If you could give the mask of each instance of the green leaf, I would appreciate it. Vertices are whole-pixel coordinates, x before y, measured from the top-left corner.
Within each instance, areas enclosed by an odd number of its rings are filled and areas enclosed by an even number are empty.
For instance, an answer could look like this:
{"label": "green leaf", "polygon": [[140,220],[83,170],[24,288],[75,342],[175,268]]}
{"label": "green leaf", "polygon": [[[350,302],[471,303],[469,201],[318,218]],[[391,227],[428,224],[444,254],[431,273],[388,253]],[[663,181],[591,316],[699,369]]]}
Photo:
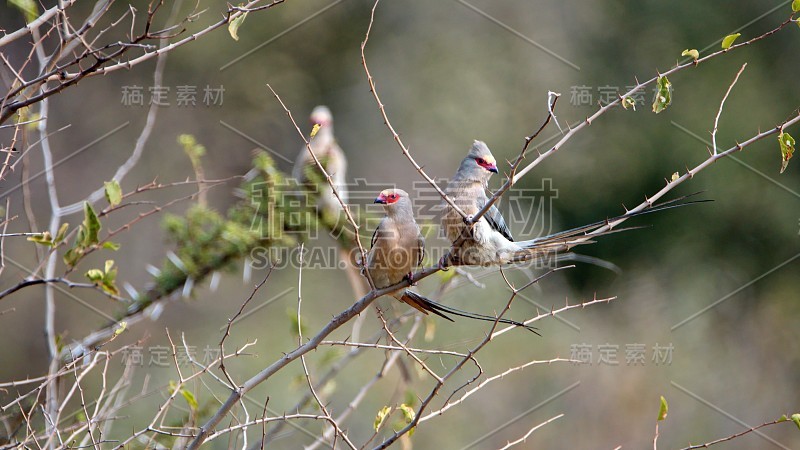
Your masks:
{"label": "green leaf", "polygon": [[800,11],[800,0],[794,0],[792,3],[791,7],[793,12],[797,12]]}
{"label": "green leaf", "polygon": [[119,290],[115,284],[117,273],[117,268],[114,267],[114,260],[107,260],[104,267],[104,271],[97,269],[92,269],[86,272],[86,276],[94,283],[98,285],[101,289],[107,293],[117,296],[119,295]]}
{"label": "green leaf", "polygon": [[122,193],[121,188],[119,184],[116,180],[112,180],[112,181],[104,183],[105,191],[105,196],[109,204],[113,207],[121,203],[122,199]]}
{"label": "green leaf", "polygon": [[99,242],[98,234],[101,228],[100,222],[95,212],[92,207],[88,202],[84,202],[84,221],[82,225],[82,229],[83,233],[78,233],[82,238],[80,244],[84,247],[88,247]]}
{"label": "green leaf", "polygon": [[248,13],[245,12],[235,18],[229,23],[228,30],[231,36],[235,41],[239,41],[238,30],[243,23]]}
{"label": "green leaf", "polygon": [[63,241],[66,236],[69,227],[69,223],[65,223],[63,224],[62,224],[57,233],[55,238],[54,238],[52,243],[57,244]]}
{"label": "green leaf", "polygon": [[636,104],[636,103],[634,99],[630,97],[624,97],[621,102],[622,107],[627,110],[627,109],[632,108],[635,112]]}
{"label": "green leaf", "polygon": [[116,296],[119,296],[120,292],[119,290],[113,282],[103,282],[100,286],[102,290],[109,294]]}
{"label": "green leaf", "polygon": [[45,231],[45,232],[37,234],[33,236],[28,236],[27,240],[35,243],[52,247],[53,245],[53,240],[49,231]]}
{"label": "green leaf", "polygon": [[10,4],[18,9],[24,14],[26,22],[29,23],[35,20],[39,16],[37,4],[34,0],[9,0]]}
{"label": "green leaf", "polygon": [[412,422],[414,419],[416,414],[413,408],[405,404],[401,404],[399,407],[403,414],[406,422],[407,424]]}
{"label": "green leaf", "polygon": [[127,328],[127,322],[125,321],[121,321],[120,323],[119,321],[118,327],[114,332],[114,336],[117,336],[124,332]]}
{"label": "green leaf", "polygon": [[104,273],[99,269],[90,269],[90,270],[86,272],[85,276],[91,281],[97,283],[102,282],[104,277]]}
{"label": "green leaf", "polygon": [[724,51],[725,50],[729,49],[733,44],[736,39],[740,36],[741,36],[741,33],[735,33],[725,37],[722,41],[721,47]]}
{"label": "green leaf", "polygon": [[384,406],[378,413],[374,421],[373,427],[376,433],[383,424],[385,420],[393,409],[389,406]]}
{"label": "green leaf", "polygon": [[109,241],[107,241],[102,244],[102,248],[115,251],[119,250],[120,246],[120,244]]}
{"label": "green leaf", "polygon": [[118,271],[119,270],[115,267],[107,272],[106,273],[104,277],[104,282],[110,284],[116,283],[115,282]]}
{"label": "green leaf", "polygon": [[63,259],[66,264],[71,267],[75,266],[78,261],[83,254],[83,251],[77,248],[70,249],[64,254]]}
{"label": "green leaf", "polygon": [[699,51],[696,49],[685,49],[681,54],[681,56],[687,56],[692,57],[696,61],[699,57]]}
{"label": "green leaf", "polygon": [[660,398],[660,408],[657,421],[663,421],[667,417],[668,411],[668,405],[666,400],[663,395]]}
{"label": "green leaf", "polygon": [[192,411],[196,411],[198,408],[198,403],[193,393],[185,388],[181,388],[180,392],[184,398],[186,400]]}
{"label": "green leaf", "polygon": [[791,416],[791,419],[798,427],[800,430],[800,413],[796,413]]}
{"label": "green leaf", "polygon": [[178,142],[184,149],[187,154],[193,161],[199,158],[204,155],[206,151],[205,147],[201,144],[197,143],[196,139],[193,135],[187,134],[183,134],[178,137]]}
{"label": "green leaf", "polygon": [[778,139],[780,146],[782,162],[781,165],[780,173],[784,172],[788,165],[789,160],[792,158],[795,148],[795,140],[792,136],[785,132],[781,132],[778,137]]}
{"label": "green leaf", "polygon": [[657,81],[657,92],[652,106],[653,112],[657,114],[665,110],[671,103],[671,99],[672,87],[671,83],[666,76],[660,76]]}

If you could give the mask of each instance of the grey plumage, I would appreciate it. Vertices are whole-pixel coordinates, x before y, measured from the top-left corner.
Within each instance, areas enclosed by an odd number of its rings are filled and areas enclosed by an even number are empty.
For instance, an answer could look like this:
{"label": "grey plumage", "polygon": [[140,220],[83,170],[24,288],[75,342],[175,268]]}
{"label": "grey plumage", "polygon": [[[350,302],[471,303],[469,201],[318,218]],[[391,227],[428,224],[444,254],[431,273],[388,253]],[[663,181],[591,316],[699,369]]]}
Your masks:
{"label": "grey plumage", "polygon": [[[319,124],[320,128],[315,137],[311,140],[310,145],[315,154],[330,175],[333,183],[342,200],[346,203],[348,199],[348,193],[346,181],[347,162],[344,153],[336,141],[333,130],[333,120],[331,110],[325,106],[317,106],[312,112],[309,119],[312,124]],[[311,181],[317,181],[317,206],[319,210],[332,214],[337,214],[341,209],[341,205],[334,195],[333,191],[316,165],[304,144],[298,153],[292,173],[293,178],[301,185],[311,186]],[[309,180],[309,173],[316,174],[313,180]]]}
{"label": "grey plumage", "polygon": [[[527,261],[546,257],[560,251],[567,251],[574,246],[589,242],[576,238],[585,234],[559,234],[525,241],[515,242],[507,225],[498,208],[494,205],[468,231],[464,218],[447,203],[443,202],[444,212],[442,218],[442,226],[448,239],[454,243],[464,234],[464,240],[447,263],[455,265],[478,265],[482,266]],[[476,140],[446,188],[445,192],[460,209],[469,217],[476,215],[488,201],[487,191],[489,178],[498,171],[495,159],[486,143]]]}
{"label": "grey plumage", "polygon": [[[375,230],[371,242],[371,247],[366,260],[366,266],[376,288],[383,288],[395,285],[411,275],[413,271],[420,267],[424,256],[424,238],[414,218],[412,203],[407,192],[399,189],[388,189],[381,192],[374,202],[384,205],[387,214],[381,221]],[[442,312],[469,318],[487,321],[495,321],[494,317],[463,311],[434,302],[408,289],[400,289],[390,294],[396,299],[409,305],[425,314],[433,313],[450,321],[454,321]],[[535,332],[534,328],[509,319],[500,319],[499,322],[523,327]]]}

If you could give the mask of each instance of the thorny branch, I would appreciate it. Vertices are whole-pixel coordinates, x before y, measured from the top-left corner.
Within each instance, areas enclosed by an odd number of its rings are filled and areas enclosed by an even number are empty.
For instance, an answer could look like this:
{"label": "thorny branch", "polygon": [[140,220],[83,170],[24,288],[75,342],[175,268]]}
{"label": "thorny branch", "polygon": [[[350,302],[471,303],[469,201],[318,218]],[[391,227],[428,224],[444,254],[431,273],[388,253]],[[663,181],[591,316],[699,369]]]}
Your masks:
{"label": "thorny branch", "polygon": [[[122,69],[128,69],[194,41],[238,18],[245,13],[267,10],[286,1],[278,0],[259,6],[260,0],[253,0],[237,7],[230,5],[218,21],[177,41],[157,47],[147,42],[166,41],[185,33],[185,27],[172,34],[173,26],[160,30],[153,30],[155,16],[162,2],[152,3],[148,9],[141,34],[134,33],[136,15],[132,13],[131,30],[128,42],[110,42],[103,45],[88,41],[88,33],[108,9],[102,9],[92,16],[77,31],[64,35],[57,25],[52,25],[47,35],[55,29],[60,36],[61,45],[49,60],[45,70],[32,79],[22,81],[5,94],[0,102],[0,125],[6,121],[22,108],[35,104],[76,84],[84,78],[107,74]],[[45,43],[36,37],[40,29],[54,16],[62,13],[74,4],[76,0],[70,0],[48,10],[41,16],[23,28],[0,38],[0,49],[30,32],[34,39],[35,48],[41,48]],[[142,49],[142,54],[123,61],[122,57],[132,49]],[[74,52],[74,56],[59,64],[75,46],[83,46],[82,52]],[[181,22],[190,22],[196,19],[196,13],[192,13]],[[111,24],[110,28],[120,25],[121,20]]]}

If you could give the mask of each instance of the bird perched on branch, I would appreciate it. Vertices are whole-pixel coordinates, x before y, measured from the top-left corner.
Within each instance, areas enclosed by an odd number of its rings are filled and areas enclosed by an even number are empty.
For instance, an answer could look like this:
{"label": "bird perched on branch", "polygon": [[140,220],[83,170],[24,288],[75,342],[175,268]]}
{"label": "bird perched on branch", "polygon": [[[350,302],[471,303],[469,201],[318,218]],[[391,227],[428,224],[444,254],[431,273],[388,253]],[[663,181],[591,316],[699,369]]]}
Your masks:
{"label": "bird perched on branch", "polygon": [[[331,181],[343,202],[347,202],[348,194],[346,182],[347,161],[343,151],[336,142],[333,131],[333,121],[332,114],[329,108],[325,106],[318,106],[313,109],[309,119],[312,125],[319,125],[319,129],[310,142],[310,146],[317,158],[331,177]],[[292,174],[299,184],[303,185],[317,195],[317,210],[329,214],[338,214],[341,209],[341,205],[335,196],[331,187],[304,145],[300,150],[295,163]]]}
{"label": "bird perched on branch", "polygon": [[[410,280],[414,270],[421,266],[424,255],[424,238],[414,218],[411,200],[407,192],[400,189],[388,189],[381,192],[374,202],[383,204],[387,214],[381,221],[375,230],[371,242],[371,248],[367,256],[365,267],[376,288],[380,289],[392,286],[406,279]],[[439,304],[408,289],[401,288],[390,295],[425,314],[432,313],[451,321],[453,320],[444,313],[480,320],[495,321],[495,317],[466,312]],[[533,332],[533,328],[512,320],[500,319],[499,322],[525,327]]]}
{"label": "bird perched on branch", "polygon": [[515,243],[507,224],[495,204],[469,229],[466,219],[470,219],[482,209],[489,199],[486,194],[490,177],[498,171],[496,160],[488,147],[484,142],[476,140],[445,189],[445,193],[467,217],[462,217],[460,212],[444,201],[444,213],[442,217],[442,226],[448,239],[453,243],[460,241],[448,261],[442,261],[443,265],[487,265],[507,263],[525,256],[534,256],[527,254],[528,249],[534,247],[536,240]]}
{"label": "bird perched on branch", "polygon": [[[476,140],[461,163],[455,175],[449,182],[444,192],[467,217],[463,216],[443,199],[444,210],[441,225],[454,248],[439,263],[442,268],[452,265],[476,265],[483,266],[530,261],[539,261],[555,256],[555,260],[570,259],[575,255],[566,252],[577,245],[593,243],[590,238],[642,227],[610,228],[600,231],[601,227],[619,220],[653,212],[706,201],[702,200],[680,203],[680,201],[695,194],[668,201],[637,212],[630,212],[620,216],[530,240],[515,242],[507,225],[495,203],[475,222],[474,217],[481,211],[490,199],[487,195],[488,181],[493,174],[498,172],[497,163],[489,148],[484,142]],[[469,222],[474,222],[470,228]]]}

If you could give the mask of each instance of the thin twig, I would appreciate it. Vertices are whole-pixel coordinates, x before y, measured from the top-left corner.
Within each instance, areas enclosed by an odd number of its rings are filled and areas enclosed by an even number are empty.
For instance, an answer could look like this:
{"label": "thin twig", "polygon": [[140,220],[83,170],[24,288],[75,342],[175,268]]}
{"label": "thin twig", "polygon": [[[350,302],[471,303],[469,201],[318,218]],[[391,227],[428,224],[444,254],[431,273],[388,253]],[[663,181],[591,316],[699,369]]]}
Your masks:
{"label": "thin twig", "polygon": [[535,431],[548,424],[564,416],[563,412],[535,426],[528,431],[525,435],[518,439],[514,441],[509,442],[499,450],[505,450],[510,448],[520,443],[524,443],[529,436]]}
{"label": "thin twig", "polygon": [[791,420],[788,420],[784,417],[770,422],[767,422],[757,426],[749,428],[743,431],[729,436],[724,438],[719,439],[702,444],[696,445],[691,445],[683,448],[680,450],[692,450],[701,448],[705,448],[724,442],[732,440],[739,437],[756,431],[762,428],[770,426],[780,423],[794,424]]}
{"label": "thin twig", "polygon": [[379,0],[377,0],[372,8],[369,23],[364,40],[361,45],[361,51],[362,65],[366,73],[371,92],[377,104],[383,118],[384,123],[391,133],[394,140],[400,148],[403,154],[417,171],[436,191],[444,201],[464,218],[468,216],[455,204],[423,169],[412,156],[409,151],[392,125],[386,113],[385,108],[377,92],[373,78],[368,68],[365,56],[365,48],[368,41],[374,18],[375,13]]}
{"label": "thin twig", "polygon": [[715,118],[712,133],[711,132],[712,140],[713,154],[717,154],[718,152],[716,140],[716,136],[718,128],[718,123],[723,110],[724,104],[731,92],[734,86],[737,82],[740,76],[746,67],[748,63],[744,63],[729,86],[721,102]]}
{"label": "thin twig", "polygon": [[[348,223],[352,226],[355,237],[355,241],[358,247],[363,262],[366,261],[366,252],[361,242],[359,232],[360,226],[353,217],[349,206],[345,203],[337,189],[335,184],[332,178],[314,152],[309,141],[302,132],[293,117],[291,113],[280,97],[268,83],[267,86],[278,101],[286,113],[297,132],[303,141],[307,150],[318,168],[324,176],[334,195],[345,213]],[[375,288],[374,282],[373,282],[368,269],[365,269],[365,273],[369,282],[371,290]]]}
{"label": "thin twig", "polygon": [[596,112],[574,127],[570,129],[561,139],[548,150],[540,155],[515,175],[515,181],[517,181],[547,158],[557,151],[579,131],[590,124],[596,119],[618,105],[623,99],[632,95],[657,81],[659,77],[669,75],[690,68],[729,52],[752,44],[758,41],[778,32],[794,21],[791,16],[773,29],[749,40],[733,45],[727,49],[717,51],[696,60],[692,60],[683,64],[679,64],[667,71],[651,78],[643,82],[639,82],[625,93],[607,104],[600,107]]}

